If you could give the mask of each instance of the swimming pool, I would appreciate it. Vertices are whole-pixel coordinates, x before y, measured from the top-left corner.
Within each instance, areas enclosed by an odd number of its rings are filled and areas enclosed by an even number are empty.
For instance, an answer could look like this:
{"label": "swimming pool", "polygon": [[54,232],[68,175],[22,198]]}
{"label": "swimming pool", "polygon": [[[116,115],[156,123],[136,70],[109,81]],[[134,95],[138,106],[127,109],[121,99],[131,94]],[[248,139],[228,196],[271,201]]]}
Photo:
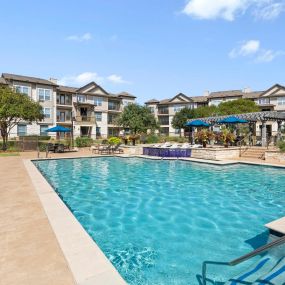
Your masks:
{"label": "swimming pool", "polygon": [[[198,284],[196,275],[201,273],[201,263],[206,260],[228,261],[241,255],[266,242],[269,234],[262,225],[284,215],[285,197],[284,183],[285,183],[284,169],[244,165],[219,166],[179,161],[156,161],[134,158],[103,157],[99,158],[48,160],[34,162],[86,230],[129,284],[137,285],[184,284]],[[211,268],[207,276],[215,280],[224,280],[241,270],[241,266],[230,270],[226,268]]]}

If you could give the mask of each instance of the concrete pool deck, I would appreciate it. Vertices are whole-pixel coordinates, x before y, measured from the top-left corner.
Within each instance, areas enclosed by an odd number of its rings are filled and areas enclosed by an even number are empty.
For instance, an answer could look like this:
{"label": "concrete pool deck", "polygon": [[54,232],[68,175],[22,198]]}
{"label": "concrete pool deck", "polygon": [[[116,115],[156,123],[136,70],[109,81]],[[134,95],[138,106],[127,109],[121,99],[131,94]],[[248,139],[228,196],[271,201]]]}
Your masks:
{"label": "concrete pool deck", "polygon": [[[101,251],[81,226],[30,161],[30,159],[37,159],[37,152],[28,152],[12,157],[0,157],[1,185],[1,214],[0,218],[1,228],[1,244],[0,259],[0,268],[1,277],[0,284],[60,284],[101,285],[126,284]],[[261,165],[277,166],[281,165],[237,160],[217,161],[209,161],[191,158],[182,160],[220,165],[226,165],[244,162]],[[52,154],[50,158],[95,157],[86,149],[76,153]],[[31,179],[24,166],[28,166]],[[123,157],[130,157],[128,154]],[[42,152],[41,157],[45,157]]]}

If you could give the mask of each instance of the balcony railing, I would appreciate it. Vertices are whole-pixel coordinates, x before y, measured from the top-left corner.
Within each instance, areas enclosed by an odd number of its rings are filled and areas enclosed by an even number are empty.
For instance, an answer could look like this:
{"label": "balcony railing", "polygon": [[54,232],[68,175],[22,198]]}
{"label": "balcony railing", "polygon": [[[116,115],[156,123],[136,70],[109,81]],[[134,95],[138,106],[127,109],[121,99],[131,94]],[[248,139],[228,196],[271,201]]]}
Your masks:
{"label": "balcony railing", "polygon": [[76,121],[77,122],[86,122],[95,123],[95,116],[77,116],[75,117]]}
{"label": "balcony railing", "polygon": [[168,115],[169,114],[169,110],[167,109],[158,109],[158,114],[162,114],[165,115],[163,114]]}
{"label": "balcony railing", "polygon": [[108,105],[108,110],[115,111],[120,111],[121,109],[120,110],[120,105]]}

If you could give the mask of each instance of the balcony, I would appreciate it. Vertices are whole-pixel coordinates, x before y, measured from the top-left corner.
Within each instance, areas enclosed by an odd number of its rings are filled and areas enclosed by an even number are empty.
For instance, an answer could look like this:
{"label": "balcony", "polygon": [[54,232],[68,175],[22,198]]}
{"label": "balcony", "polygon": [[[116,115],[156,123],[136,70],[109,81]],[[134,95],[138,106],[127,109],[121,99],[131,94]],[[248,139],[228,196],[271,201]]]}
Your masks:
{"label": "balcony", "polygon": [[76,123],[78,123],[85,124],[83,123],[90,124],[95,124],[95,116],[76,116],[75,119]]}
{"label": "balcony", "polygon": [[114,102],[110,101],[108,103],[108,110],[111,111],[121,111],[121,107],[119,103],[118,102]]}
{"label": "balcony", "polygon": [[169,109],[167,108],[158,108],[158,115],[168,115],[169,113]]}

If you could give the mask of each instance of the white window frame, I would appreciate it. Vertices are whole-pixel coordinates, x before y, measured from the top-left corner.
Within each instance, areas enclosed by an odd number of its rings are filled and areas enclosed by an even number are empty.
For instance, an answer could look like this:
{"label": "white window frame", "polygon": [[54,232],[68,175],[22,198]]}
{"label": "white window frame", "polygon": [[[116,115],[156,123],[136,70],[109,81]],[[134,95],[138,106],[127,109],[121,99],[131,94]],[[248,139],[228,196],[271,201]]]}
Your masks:
{"label": "white window frame", "polygon": [[[95,112],[95,117],[96,121],[101,122],[102,120],[102,112]],[[99,118],[101,119],[98,119],[97,116],[98,114],[100,114]]]}
{"label": "white window frame", "polygon": [[102,106],[103,102],[103,98],[99,97],[94,97],[94,104],[97,106]]}
{"label": "white window frame", "polygon": [[269,104],[270,102],[270,98],[260,98],[258,102],[258,104]]}
{"label": "white window frame", "polygon": [[174,105],[174,112],[178,112],[182,110],[185,106],[181,105]]}
{"label": "white window frame", "polygon": [[78,94],[77,97],[77,102],[85,103],[86,101],[86,95]]}
{"label": "white window frame", "polygon": [[277,97],[277,105],[285,105],[285,97]]}
{"label": "white window frame", "polygon": [[212,100],[210,101],[211,105],[213,105],[217,106],[223,102],[223,100],[222,99],[218,99],[216,100]]}
{"label": "white window frame", "polygon": [[[21,93],[29,96],[30,94],[30,88],[29,86],[21,85],[14,85],[14,87],[17,93]],[[24,92],[24,88],[27,88],[28,93]],[[20,88],[20,90],[16,90],[19,88]]]}
{"label": "white window frame", "polygon": [[[51,92],[52,94],[52,90],[50,89],[41,88],[37,88],[38,101],[40,102],[51,101],[52,96]],[[40,91],[43,91],[43,99],[40,98]],[[48,92],[49,94],[49,95],[47,94]]]}
{"label": "white window frame", "polygon": [[[44,109],[43,107],[43,112],[45,120],[46,119],[51,119],[51,108],[47,107],[45,107]],[[45,112],[48,110],[49,110],[49,112]]]}

